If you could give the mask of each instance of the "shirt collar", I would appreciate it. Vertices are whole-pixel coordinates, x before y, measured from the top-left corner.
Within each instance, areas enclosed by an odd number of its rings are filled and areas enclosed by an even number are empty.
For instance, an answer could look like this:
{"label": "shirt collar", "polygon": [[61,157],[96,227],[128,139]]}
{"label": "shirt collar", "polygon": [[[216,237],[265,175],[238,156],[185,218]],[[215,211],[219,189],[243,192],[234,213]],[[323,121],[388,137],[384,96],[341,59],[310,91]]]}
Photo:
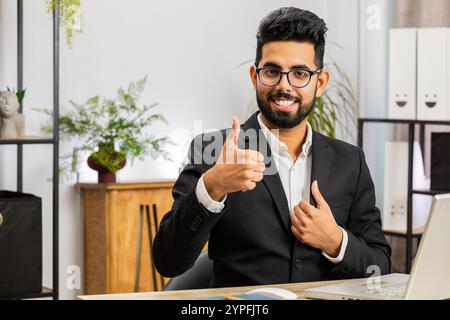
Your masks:
{"label": "shirt collar", "polygon": [[[273,152],[276,152],[276,150],[283,151],[287,152],[287,148],[286,144],[280,141],[277,136],[270,131],[265,125],[261,119],[260,114],[258,114],[257,119],[259,124],[270,147]],[[302,146],[302,151],[307,157],[311,153],[313,131],[311,125],[306,121],[307,131],[306,138],[304,143]]]}

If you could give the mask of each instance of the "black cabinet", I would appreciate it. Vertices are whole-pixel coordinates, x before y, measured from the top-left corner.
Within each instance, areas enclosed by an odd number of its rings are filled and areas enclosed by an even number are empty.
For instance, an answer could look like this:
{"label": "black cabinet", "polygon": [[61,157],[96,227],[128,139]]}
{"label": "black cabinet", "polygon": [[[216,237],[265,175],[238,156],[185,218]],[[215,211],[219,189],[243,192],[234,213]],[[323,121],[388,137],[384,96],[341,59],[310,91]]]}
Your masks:
{"label": "black cabinet", "polygon": [[0,255],[1,259],[0,268],[0,295],[15,294],[26,292],[35,293],[41,292],[42,288],[42,203],[41,198],[28,194],[6,191],[0,191]]}

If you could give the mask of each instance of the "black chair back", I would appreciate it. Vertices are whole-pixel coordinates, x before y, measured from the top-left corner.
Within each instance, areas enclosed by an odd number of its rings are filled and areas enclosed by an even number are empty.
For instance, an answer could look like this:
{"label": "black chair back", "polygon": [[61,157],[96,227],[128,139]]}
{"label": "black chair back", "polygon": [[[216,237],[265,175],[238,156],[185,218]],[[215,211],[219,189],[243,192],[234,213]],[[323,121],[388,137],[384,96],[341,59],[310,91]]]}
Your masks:
{"label": "black chair back", "polygon": [[179,290],[200,289],[209,288],[211,281],[213,277],[213,261],[209,259],[207,252],[203,252],[199,257],[194,264],[189,270],[182,274],[169,280],[163,289],[163,291]]}

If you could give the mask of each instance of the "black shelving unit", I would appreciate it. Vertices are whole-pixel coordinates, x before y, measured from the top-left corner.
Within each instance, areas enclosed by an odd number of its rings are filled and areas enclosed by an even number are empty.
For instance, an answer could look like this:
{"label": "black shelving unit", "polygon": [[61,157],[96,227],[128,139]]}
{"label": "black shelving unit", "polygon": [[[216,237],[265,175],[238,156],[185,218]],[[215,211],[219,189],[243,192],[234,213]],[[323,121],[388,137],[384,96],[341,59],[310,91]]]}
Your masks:
{"label": "black shelving unit", "polygon": [[432,196],[437,194],[448,193],[448,191],[426,190],[414,190],[412,186],[413,172],[413,150],[416,125],[419,127],[419,142],[422,150],[424,150],[425,138],[425,129],[426,125],[450,125],[450,121],[434,121],[412,120],[396,119],[374,118],[358,118],[358,146],[363,147],[363,138],[364,124],[369,123],[378,123],[401,124],[408,125],[408,174],[407,197],[407,226],[406,233],[389,231],[385,231],[386,235],[406,238],[406,249],[405,272],[410,274],[413,256],[412,253],[412,246],[413,238],[417,237],[420,242],[421,232],[413,233],[412,200],[413,194],[419,194]]}
{"label": "black shelving unit", "polygon": [[[53,261],[52,266],[52,289],[43,287],[41,292],[26,292],[0,296],[0,299],[21,299],[51,297],[56,301],[59,296],[59,207],[59,106],[59,0],[56,0],[55,9],[53,15],[53,129],[53,136],[50,138],[26,137],[15,139],[0,139],[0,145],[17,145],[17,192],[23,192],[23,145],[32,144],[50,144],[53,146],[52,191],[52,254]],[[23,90],[23,0],[17,0],[17,44],[17,59],[18,63],[17,74],[17,90]],[[22,103],[19,109],[20,114],[24,111]]]}

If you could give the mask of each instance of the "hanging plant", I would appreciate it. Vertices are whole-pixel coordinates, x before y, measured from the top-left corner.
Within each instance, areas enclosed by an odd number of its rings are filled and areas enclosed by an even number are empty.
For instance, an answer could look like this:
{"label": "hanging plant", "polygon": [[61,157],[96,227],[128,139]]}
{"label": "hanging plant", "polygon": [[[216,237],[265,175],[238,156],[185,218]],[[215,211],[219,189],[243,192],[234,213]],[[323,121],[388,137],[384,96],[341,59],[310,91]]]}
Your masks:
{"label": "hanging plant", "polygon": [[[65,27],[66,42],[71,49],[72,45],[72,40],[75,33],[82,33],[81,12],[81,7],[80,0],[59,0],[60,23],[61,27]],[[47,0],[47,8],[49,13],[53,14],[56,6],[56,0]]]}

